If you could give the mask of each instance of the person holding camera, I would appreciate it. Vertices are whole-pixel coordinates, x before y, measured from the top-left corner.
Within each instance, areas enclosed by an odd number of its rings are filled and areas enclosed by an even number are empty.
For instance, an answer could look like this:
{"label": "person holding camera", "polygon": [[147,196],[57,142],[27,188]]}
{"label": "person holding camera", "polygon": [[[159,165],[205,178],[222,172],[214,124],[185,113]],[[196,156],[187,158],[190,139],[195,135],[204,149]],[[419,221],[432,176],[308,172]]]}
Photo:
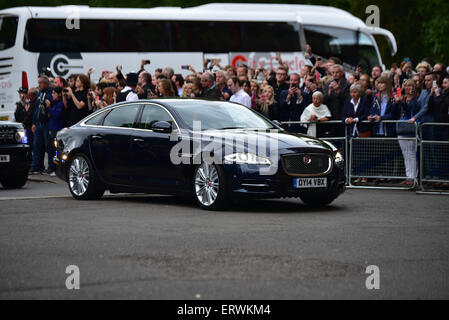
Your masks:
{"label": "person holding camera", "polygon": [[53,161],[51,157],[49,127],[50,113],[49,115],[48,108],[50,107],[52,98],[52,89],[49,87],[50,83],[48,76],[43,75],[38,78],[39,91],[32,120],[32,131],[34,134],[34,139],[32,149],[32,162],[30,168],[30,174],[38,174],[44,170],[41,161],[41,153],[44,145],[48,156],[49,171],[52,171]]}
{"label": "person holding camera", "polygon": [[76,88],[74,92],[71,87],[64,88],[62,98],[64,106],[68,111],[68,125],[70,126],[77,123],[89,114],[88,103],[88,90],[90,87],[90,79],[85,75],[81,74],[76,78],[75,85]]}
{"label": "person holding camera", "polygon": [[[55,152],[55,148],[53,142],[56,138],[56,135],[59,130],[63,129],[65,125],[64,116],[64,108],[62,100],[62,88],[57,86],[53,88],[52,93],[52,99],[50,107],[48,108],[48,112],[50,116],[49,125],[50,146],[49,147],[49,159],[53,159]],[[54,164],[49,162],[49,167],[47,173],[51,176],[57,176],[54,172],[55,168]]]}
{"label": "person holding camera", "polygon": [[[310,100],[308,98],[304,100],[304,92],[299,88],[300,82],[300,75],[296,73],[290,74],[290,85],[287,90],[283,90],[280,94],[280,114],[279,116],[281,121],[299,121],[302,113]],[[302,126],[295,124],[288,124],[287,126],[290,131],[299,132],[305,132]]]}

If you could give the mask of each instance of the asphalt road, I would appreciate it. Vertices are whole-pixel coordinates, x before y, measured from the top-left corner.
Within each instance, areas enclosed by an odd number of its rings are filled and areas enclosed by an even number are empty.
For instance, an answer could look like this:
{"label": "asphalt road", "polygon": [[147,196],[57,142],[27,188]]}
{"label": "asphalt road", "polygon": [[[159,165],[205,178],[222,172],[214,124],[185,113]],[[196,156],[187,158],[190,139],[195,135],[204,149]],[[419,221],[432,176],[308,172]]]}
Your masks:
{"label": "asphalt road", "polygon": [[[440,195],[419,195],[405,191],[349,190],[326,209],[314,210],[304,206],[297,199],[252,201],[244,202],[225,212],[202,211],[187,201],[170,196],[146,195],[108,195],[98,201],[77,201],[70,197],[66,186],[56,178],[35,177],[21,190],[0,190],[0,299],[88,299],[99,298],[150,299],[345,299],[410,299],[449,298],[449,197]],[[68,276],[65,272],[68,265],[77,265],[80,271],[80,290],[67,290],[65,283]],[[364,284],[368,276],[365,272],[368,265],[377,265],[380,271],[380,289],[368,290]]]}

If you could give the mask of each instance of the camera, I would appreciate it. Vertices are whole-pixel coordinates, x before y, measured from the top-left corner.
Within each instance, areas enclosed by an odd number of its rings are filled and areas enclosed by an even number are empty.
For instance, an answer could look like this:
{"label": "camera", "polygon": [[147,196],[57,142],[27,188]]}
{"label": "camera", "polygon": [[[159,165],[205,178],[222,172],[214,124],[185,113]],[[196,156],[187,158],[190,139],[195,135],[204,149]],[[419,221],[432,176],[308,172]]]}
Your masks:
{"label": "camera", "polygon": [[68,89],[64,88],[63,91],[64,93],[68,93]]}

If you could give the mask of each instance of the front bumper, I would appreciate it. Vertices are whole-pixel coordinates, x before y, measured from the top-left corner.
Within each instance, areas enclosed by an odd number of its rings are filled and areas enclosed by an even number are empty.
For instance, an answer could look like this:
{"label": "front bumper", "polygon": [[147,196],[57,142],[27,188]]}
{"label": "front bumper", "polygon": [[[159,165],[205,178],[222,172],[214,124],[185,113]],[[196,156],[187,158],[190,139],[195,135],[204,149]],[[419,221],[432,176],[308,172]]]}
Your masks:
{"label": "front bumper", "polygon": [[[345,191],[346,179],[343,168],[336,166],[328,173],[319,177],[327,178],[327,187],[323,188],[316,188],[298,189],[293,187],[293,181],[296,177],[289,175],[279,166],[277,172],[273,175],[260,175],[260,166],[243,164],[239,165],[224,165],[224,169],[229,179],[228,191],[237,197],[266,198],[298,197],[301,192],[310,191],[327,193],[337,196],[341,194]],[[310,178],[317,178],[311,175]]]}
{"label": "front bumper", "polygon": [[66,160],[62,159],[59,154],[60,150],[57,150],[56,154],[53,159],[53,163],[55,164],[55,172],[58,178],[64,181],[66,181]]}
{"label": "front bumper", "polygon": [[0,155],[9,155],[9,162],[0,162],[0,174],[5,175],[24,172],[29,170],[31,159],[31,147],[27,144],[10,144],[8,145],[0,145]]}

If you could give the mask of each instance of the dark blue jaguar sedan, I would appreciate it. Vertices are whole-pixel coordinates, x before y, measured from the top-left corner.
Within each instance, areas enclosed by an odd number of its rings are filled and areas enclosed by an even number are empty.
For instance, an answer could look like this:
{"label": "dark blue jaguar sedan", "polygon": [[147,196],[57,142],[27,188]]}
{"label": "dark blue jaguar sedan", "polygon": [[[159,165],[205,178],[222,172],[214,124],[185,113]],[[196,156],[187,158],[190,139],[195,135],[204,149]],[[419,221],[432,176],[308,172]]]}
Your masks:
{"label": "dark blue jaguar sedan", "polygon": [[56,141],[57,153],[54,160],[57,165],[57,175],[67,183],[73,197],[80,200],[101,198],[105,191],[174,194],[192,196],[202,208],[216,210],[224,207],[235,199],[244,197],[265,198],[300,197],[307,205],[326,206],[345,190],[344,161],[342,156],[333,145],[325,141],[284,131],[280,125],[243,106],[227,102],[190,99],[156,99],[121,103],[99,110],[75,125],[58,133]]}

